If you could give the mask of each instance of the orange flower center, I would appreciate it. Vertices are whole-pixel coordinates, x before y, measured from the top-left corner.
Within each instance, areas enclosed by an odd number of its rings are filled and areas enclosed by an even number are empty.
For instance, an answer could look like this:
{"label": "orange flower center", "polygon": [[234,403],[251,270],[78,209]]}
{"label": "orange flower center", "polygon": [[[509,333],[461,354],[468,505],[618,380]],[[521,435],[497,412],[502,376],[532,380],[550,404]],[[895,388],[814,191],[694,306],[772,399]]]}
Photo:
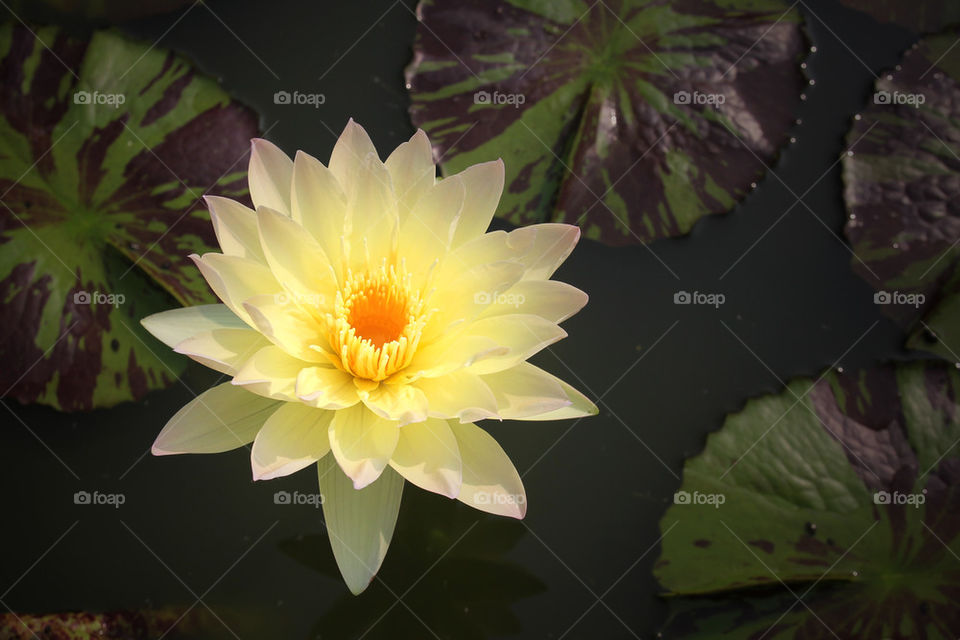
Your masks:
{"label": "orange flower center", "polygon": [[409,275],[400,272],[393,266],[382,266],[378,269],[360,274],[348,273],[344,284],[336,297],[333,328],[330,341],[345,370],[357,377],[375,381],[383,380],[409,364],[417,348],[426,319],[419,293],[411,286]]}

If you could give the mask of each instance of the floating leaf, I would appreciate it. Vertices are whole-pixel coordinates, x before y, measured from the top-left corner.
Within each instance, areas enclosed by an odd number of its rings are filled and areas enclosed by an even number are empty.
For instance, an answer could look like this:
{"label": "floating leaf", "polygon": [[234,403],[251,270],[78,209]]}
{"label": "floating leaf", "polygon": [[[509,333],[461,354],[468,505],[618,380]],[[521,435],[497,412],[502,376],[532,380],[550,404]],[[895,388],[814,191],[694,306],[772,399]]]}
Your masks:
{"label": "floating leaf", "polygon": [[960,5],[954,0],[840,0],[841,4],[868,13],[877,21],[898,24],[916,32],[925,33],[935,32],[960,22]]}
{"label": "floating leaf", "polygon": [[136,611],[117,611],[101,613],[74,612],[39,615],[5,613],[0,615],[0,640],[146,640],[163,636],[170,639],[194,637],[211,638],[211,632],[219,632],[215,637],[220,637],[219,630],[215,628],[216,623],[201,610],[171,609]]}
{"label": "floating leaf", "polygon": [[453,174],[474,163],[500,156],[506,162],[507,182],[498,214],[516,224],[551,221],[581,224],[587,236],[612,244],[626,244],[685,233],[703,215],[728,211],[751,187],[775,156],[793,122],[804,79],[799,60],[805,48],[799,12],[779,0],[681,0],[671,3],[635,0],[590,3],[573,0],[551,3],[531,0],[422,1],[418,10],[421,19],[407,76],[413,122],[427,131],[436,146],[444,174]]}
{"label": "floating leaf", "polygon": [[182,58],[108,32],[97,32],[89,42],[77,40],[52,27],[36,31],[8,24],[0,27],[0,253],[0,361],[0,388],[23,402],[38,402],[69,410],[113,405],[169,383],[184,364],[162,349],[154,350],[138,319],[171,306],[170,295],[185,305],[211,301],[211,295],[186,255],[208,250],[214,243],[210,221],[199,197],[206,192],[238,197],[246,194],[245,161],[250,139],[257,134],[256,117],[249,109],[231,100],[213,80],[197,74]]}
{"label": "floating leaf", "polygon": [[[960,631],[960,611],[955,604],[960,591],[960,453],[960,371],[942,364],[918,363],[869,369],[849,374],[830,372],[817,382],[793,381],[782,394],[750,400],[742,412],[729,416],[721,430],[709,437],[703,454],[686,462],[682,487],[662,520],[663,550],[654,573],[672,595],[732,595],[728,600],[681,599],[673,605],[680,613],[670,637],[686,634],[718,637],[737,628],[740,637],[777,631],[776,638],[833,638],[820,621],[841,638],[955,638]],[[733,602],[760,593],[755,587],[770,587],[774,599]],[[800,606],[786,589],[805,598]]]}
{"label": "floating leaf", "polygon": [[845,198],[850,217],[845,230],[855,255],[853,268],[878,291],[875,299],[889,316],[910,332],[909,346],[929,350],[954,361],[960,360],[960,251],[960,69],[960,50],[955,47],[959,34],[953,33],[926,39],[906,54],[898,70],[882,75],[871,102],[855,122],[847,140],[854,148],[854,154],[844,157]]}

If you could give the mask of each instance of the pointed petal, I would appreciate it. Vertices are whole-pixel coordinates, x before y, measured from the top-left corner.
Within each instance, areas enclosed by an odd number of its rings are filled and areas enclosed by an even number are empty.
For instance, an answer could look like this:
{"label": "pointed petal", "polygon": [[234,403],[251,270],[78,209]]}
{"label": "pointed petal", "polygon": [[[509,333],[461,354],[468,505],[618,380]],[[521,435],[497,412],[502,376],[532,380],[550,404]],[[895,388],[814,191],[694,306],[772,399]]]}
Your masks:
{"label": "pointed petal", "polygon": [[412,383],[424,393],[429,404],[429,416],[437,418],[457,418],[462,422],[472,422],[483,419],[499,418],[496,398],[482,378],[464,368],[438,377],[422,378]]}
{"label": "pointed petal", "polygon": [[291,474],[312,464],[329,452],[328,428],[334,412],[321,410],[297,403],[288,402],[281,405],[264,424],[255,439],[251,454],[251,460],[254,480],[271,479]]}
{"label": "pointed petal", "polygon": [[462,484],[458,499],[468,505],[485,512],[522,519],[526,512],[526,497],[522,482],[513,464],[498,443],[487,432],[471,423],[461,424],[450,422],[450,427],[456,437],[461,458],[462,472]]}
{"label": "pointed petal", "polygon": [[233,385],[241,386],[249,392],[270,398],[292,402],[298,401],[295,391],[297,376],[301,370],[311,364],[290,356],[287,352],[276,346],[272,345],[262,348],[243,364],[232,380]]}
{"label": "pointed petal", "polygon": [[337,179],[344,194],[349,194],[355,190],[362,164],[369,153],[378,158],[376,150],[366,131],[351,118],[335,144],[329,163],[329,169]]}
{"label": "pointed petal", "polygon": [[181,409],[171,418],[158,436],[152,448],[153,455],[165,455],[185,453],[216,453],[231,450],[252,442],[262,425],[279,406],[279,402],[261,397],[225,383],[212,388],[199,395]]}
{"label": "pointed petal", "polygon": [[572,225],[557,223],[543,223],[520,228],[510,233],[525,237],[533,237],[533,246],[523,259],[527,269],[524,275],[524,279],[548,279],[570,254],[580,238],[580,228]]}
{"label": "pointed petal", "polygon": [[461,477],[461,467],[459,451],[456,438],[445,420],[431,419],[425,421],[409,424],[401,428],[399,440],[390,462],[391,467],[412,483],[422,488],[454,499],[460,493]]}
{"label": "pointed petal", "polygon": [[588,300],[587,294],[564,282],[549,280],[521,280],[492,300],[491,304],[478,316],[479,318],[516,313],[534,314],[552,322],[559,323],[573,315],[585,306]]}
{"label": "pointed petal", "polygon": [[210,304],[174,309],[154,314],[141,319],[141,324],[150,333],[170,347],[174,347],[181,342],[195,335],[216,329],[225,328],[245,328],[249,326],[224,304]]}
{"label": "pointed petal", "polygon": [[489,337],[498,344],[508,349],[507,353],[477,361],[469,367],[473,372],[482,375],[504,370],[513,366],[527,359],[544,348],[567,336],[566,332],[554,323],[538,316],[527,314],[510,314],[477,320],[467,330],[468,334]]}
{"label": "pointed petal", "polygon": [[457,246],[486,232],[493,217],[501,196],[504,184],[504,166],[502,160],[498,160],[474,165],[457,174],[463,180],[466,191],[465,204],[454,238],[453,246]]}
{"label": "pointed petal", "polygon": [[365,269],[371,264],[378,265],[383,258],[392,260],[399,229],[399,221],[396,199],[389,173],[375,154],[367,155],[356,169],[354,187],[347,191],[347,218],[345,224],[349,238],[347,262],[356,272]]}
{"label": "pointed petal", "polygon": [[257,229],[256,218],[254,211],[231,199],[217,196],[204,196],[221,250],[225,254],[264,262],[264,258]]}
{"label": "pointed petal", "polygon": [[275,295],[282,292],[282,288],[266,265],[249,259],[212,253],[208,253],[201,257],[195,254],[190,256],[194,261],[214,293],[238,316],[250,325],[254,326],[247,311],[243,306],[243,302],[257,295]]}
{"label": "pointed petal", "polygon": [[187,355],[196,361],[222,373],[234,375],[241,366],[261,348],[269,345],[269,341],[257,331],[247,328],[236,328],[234,329],[217,329],[198,334],[177,344],[173,351]]}
{"label": "pointed petal", "polygon": [[325,354],[331,350],[323,329],[315,318],[302,309],[286,294],[264,296],[255,296],[246,300],[243,305],[254,327],[272,342],[295,358],[309,362],[329,362]]}
{"label": "pointed petal", "polygon": [[401,254],[410,273],[420,276],[426,275],[431,265],[446,254],[452,241],[453,233],[463,205],[465,193],[462,182],[455,176],[436,183],[425,192],[405,219],[401,227],[399,241]]}
{"label": "pointed petal", "polygon": [[557,378],[537,367],[526,362],[522,362],[517,365],[503,371],[481,377],[495,397],[500,416],[505,419],[533,419],[530,417],[570,406],[571,402]]}
{"label": "pointed petal", "polygon": [[255,208],[262,206],[269,207],[290,216],[290,199],[293,164],[289,157],[275,145],[264,139],[253,139],[252,144],[248,175],[250,195]]}
{"label": "pointed petal", "polygon": [[396,446],[399,436],[399,427],[396,422],[387,421],[371,412],[362,403],[349,408],[337,411],[329,430],[331,450],[340,466],[352,480],[355,488],[360,490],[378,478],[386,466]]}
{"label": "pointed petal", "polygon": [[571,403],[570,405],[539,414],[525,417],[520,419],[534,421],[539,421],[558,420],[576,418],[597,415],[599,411],[597,406],[583,394],[564,381],[556,378],[566,396]]}
{"label": "pointed petal", "polygon": [[314,407],[333,410],[346,408],[356,404],[360,401],[352,375],[331,366],[324,367],[314,366],[303,369],[298,375],[296,385],[296,394],[301,401]]}
{"label": "pointed petal", "polygon": [[362,490],[356,490],[331,456],[326,456],[318,462],[319,487],[323,498],[323,509],[326,526],[332,549],[340,571],[350,591],[355,595],[365,590],[381,566],[392,538],[402,494],[403,478],[388,468],[378,480]]}
{"label": "pointed petal", "polygon": [[385,419],[399,422],[399,427],[413,422],[419,422],[427,419],[428,402],[426,397],[420,389],[404,384],[393,384],[381,383],[372,390],[361,392],[361,397],[365,405],[373,412]]}
{"label": "pointed petal", "polygon": [[392,152],[385,162],[385,166],[390,173],[398,201],[400,219],[402,224],[412,208],[430,187],[434,185],[436,178],[436,168],[433,161],[432,149],[426,134],[419,129],[408,141],[401,144]]}
{"label": "pointed petal", "polygon": [[334,174],[318,160],[305,153],[298,151],[294,163],[292,203],[293,219],[301,224],[312,236],[322,248],[329,261],[338,272],[342,268],[341,239],[343,234],[347,207],[346,198]]}
{"label": "pointed petal", "polygon": [[323,309],[333,304],[337,288],[336,275],[322,248],[302,226],[290,218],[268,208],[260,207],[256,214],[259,236],[267,262],[276,279],[291,296],[296,304],[304,308]]}

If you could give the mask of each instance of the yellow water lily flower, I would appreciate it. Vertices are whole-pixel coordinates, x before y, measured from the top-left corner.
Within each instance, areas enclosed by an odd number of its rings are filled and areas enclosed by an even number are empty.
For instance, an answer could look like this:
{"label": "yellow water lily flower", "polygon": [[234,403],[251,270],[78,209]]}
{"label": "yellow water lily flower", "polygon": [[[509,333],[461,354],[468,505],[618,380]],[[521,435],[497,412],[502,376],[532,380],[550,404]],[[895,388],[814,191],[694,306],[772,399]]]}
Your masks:
{"label": "yellow water lily flower", "polygon": [[567,335],[557,324],[583,308],[588,296],[572,286],[548,279],[577,244],[579,228],[562,224],[538,224],[511,231],[487,231],[505,183],[501,160],[474,165],[458,174],[437,180],[430,142],[421,130],[382,162],[365,130],[351,120],[335,145],[328,166],[300,151],[293,160],[266,140],[253,140],[248,179],[254,210],[224,197],[206,197],[221,251],[192,257],[222,304],[177,309],[146,317],[142,324],[164,343],[231,378],[184,406],[165,426],[152,448],[155,455],[222,452],[252,443],[253,479],[277,478],[317,463],[325,519],[336,560],[351,591],[361,593],[379,569],[392,536],[404,480],[490,513],[523,518],[527,500],[519,475],[499,444],[474,422],[485,419],[552,420],[596,414],[595,405],[568,384],[526,361],[530,356]]}

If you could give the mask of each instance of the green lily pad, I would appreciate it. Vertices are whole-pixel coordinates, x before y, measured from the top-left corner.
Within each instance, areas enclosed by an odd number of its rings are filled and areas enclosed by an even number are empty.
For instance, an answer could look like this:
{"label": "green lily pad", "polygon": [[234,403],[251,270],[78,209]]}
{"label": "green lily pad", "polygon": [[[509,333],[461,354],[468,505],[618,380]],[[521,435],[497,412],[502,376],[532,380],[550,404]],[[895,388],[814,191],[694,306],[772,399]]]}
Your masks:
{"label": "green lily pad", "polygon": [[795,380],[782,394],[752,399],[740,413],[729,415],[722,429],[709,437],[703,454],[686,462],[682,486],[660,524],[663,533],[662,554],[655,567],[655,575],[671,596],[710,595],[706,598],[674,598],[670,637],[751,637],[750,632],[778,638],[829,638],[857,638],[955,638],[960,631],[960,611],[955,604],[960,588],[960,451],[960,371],[942,363],[916,363],[843,373],[830,371],[817,381]]}
{"label": "green lily pad", "polygon": [[840,0],[841,4],[867,13],[878,21],[897,24],[919,33],[929,33],[939,31],[951,25],[960,24],[960,4],[952,0]]}
{"label": "green lily pad", "polygon": [[515,0],[424,0],[418,8],[420,22],[407,75],[413,122],[428,132],[445,174],[455,173],[481,160],[502,156],[506,165],[506,186],[497,214],[517,225],[550,221],[580,224],[586,236],[617,246],[686,233],[703,215],[727,212],[749,191],[775,157],[793,125],[805,78],[799,62],[806,49],[799,12],[780,0],[625,0],[610,2]]}
{"label": "green lily pad", "polygon": [[109,406],[170,383],[185,364],[167,351],[154,349],[138,318],[171,307],[170,296],[186,305],[212,301],[212,295],[186,255],[209,250],[216,242],[200,197],[207,192],[241,198],[246,193],[245,168],[250,138],[257,135],[257,119],[249,109],[230,99],[213,80],[196,73],[186,61],[168,52],[107,32],[96,32],[89,41],[77,40],[52,27],[34,31],[9,24],[0,27],[0,255],[0,361],[0,389],[23,402],[37,402],[68,410]]}
{"label": "green lily pad", "polygon": [[843,160],[844,196],[850,216],[845,231],[854,252],[853,269],[877,290],[875,300],[889,316],[910,332],[908,346],[933,352],[955,362],[960,359],[960,206],[960,50],[955,47],[960,33],[955,32],[925,39],[907,53],[898,69],[883,75],[868,106],[855,120],[847,141],[855,150]]}

